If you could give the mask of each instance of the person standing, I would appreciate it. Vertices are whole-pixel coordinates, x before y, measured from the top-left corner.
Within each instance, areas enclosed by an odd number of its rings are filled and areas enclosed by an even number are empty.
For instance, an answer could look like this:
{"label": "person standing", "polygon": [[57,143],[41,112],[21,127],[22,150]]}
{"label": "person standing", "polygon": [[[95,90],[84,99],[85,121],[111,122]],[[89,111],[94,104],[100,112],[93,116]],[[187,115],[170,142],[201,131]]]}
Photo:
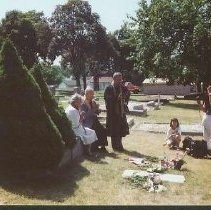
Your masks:
{"label": "person standing", "polygon": [[113,80],[111,84],[112,85],[107,86],[104,93],[104,98],[107,111],[106,121],[106,125],[108,134],[108,136],[111,136],[111,142],[113,150],[120,151],[124,151],[124,149],[122,143],[122,137],[124,137],[129,134],[129,128],[126,117],[126,110],[130,95],[128,89],[123,85],[122,80],[122,74],[119,72],[115,72],[113,76]]}
{"label": "person standing", "polygon": [[202,120],[203,132],[203,138],[207,143],[207,147],[209,155],[211,155],[211,86],[209,86],[208,85],[207,90],[204,95],[204,100],[197,100],[198,104],[199,104],[200,108],[204,113]]}

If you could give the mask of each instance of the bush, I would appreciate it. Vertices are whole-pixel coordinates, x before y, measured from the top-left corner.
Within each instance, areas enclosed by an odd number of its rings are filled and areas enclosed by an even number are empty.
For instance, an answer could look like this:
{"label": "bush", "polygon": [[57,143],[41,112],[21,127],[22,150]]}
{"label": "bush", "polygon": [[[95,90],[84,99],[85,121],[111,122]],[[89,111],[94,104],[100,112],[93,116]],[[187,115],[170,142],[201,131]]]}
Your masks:
{"label": "bush", "polygon": [[48,65],[43,63],[41,66],[40,71],[42,72],[42,76],[46,82],[47,84],[52,85],[59,85],[62,81],[64,77],[62,73],[62,70],[60,66],[52,65]]}
{"label": "bush", "polygon": [[41,68],[43,68],[39,65],[35,65],[33,69],[31,70],[32,74],[33,75],[41,90],[42,97],[46,108],[47,113],[48,113],[55,124],[59,130],[62,136],[64,141],[66,144],[67,145],[71,147],[74,145],[75,141],[75,135],[72,129],[72,127],[71,123],[67,117],[65,112],[63,108],[58,106],[58,104],[55,98],[50,91],[42,75],[42,71]]}
{"label": "bush", "polygon": [[13,44],[8,40],[6,40],[3,45],[0,55],[0,155],[1,153],[0,162],[0,166],[6,169],[17,169],[18,171],[29,170],[47,169],[55,167],[59,162],[62,156],[63,152],[62,136],[46,111],[41,95],[40,88],[32,76],[23,65]]}

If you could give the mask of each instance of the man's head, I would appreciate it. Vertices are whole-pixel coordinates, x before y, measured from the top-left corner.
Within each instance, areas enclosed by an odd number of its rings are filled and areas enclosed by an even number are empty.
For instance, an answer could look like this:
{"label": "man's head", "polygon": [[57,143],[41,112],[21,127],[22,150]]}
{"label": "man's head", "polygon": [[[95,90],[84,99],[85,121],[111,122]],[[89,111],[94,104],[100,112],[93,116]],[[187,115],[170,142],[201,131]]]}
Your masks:
{"label": "man's head", "polygon": [[94,97],[94,91],[91,87],[87,87],[85,91],[85,98],[86,100],[91,101]]}
{"label": "man's head", "polygon": [[118,86],[122,84],[122,74],[119,72],[115,72],[113,75],[113,82],[114,86]]}

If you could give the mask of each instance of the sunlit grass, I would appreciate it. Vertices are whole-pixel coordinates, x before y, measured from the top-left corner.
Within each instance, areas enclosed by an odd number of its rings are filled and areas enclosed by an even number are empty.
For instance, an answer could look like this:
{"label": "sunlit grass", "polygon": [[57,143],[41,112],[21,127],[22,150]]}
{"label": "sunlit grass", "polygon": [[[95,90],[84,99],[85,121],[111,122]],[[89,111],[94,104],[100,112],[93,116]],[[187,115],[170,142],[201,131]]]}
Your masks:
{"label": "sunlit grass", "polygon": [[[150,193],[140,187],[136,187],[127,180],[122,178],[123,171],[127,169],[139,169],[139,167],[129,162],[128,158],[132,156],[139,157],[158,157],[167,154],[169,158],[175,156],[176,151],[170,150],[162,146],[165,138],[165,134],[157,134],[140,131],[131,131],[131,134],[123,139],[123,144],[126,150],[124,153],[113,152],[109,139],[108,154],[99,154],[99,158],[94,160],[82,159],[83,160],[50,177],[28,181],[22,177],[14,182],[8,177],[2,179],[0,175],[0,204],[20,204],[25,205],[29,204],[50,205],[144,205],[200,205],[210,205],[211,201],[211,169],[210,171],[211,163],[209,159],[195,159],[189,156],[185,157],[186,164],[183,166],[181,171],[170,170],[169,173],[184,175],[186,180],[184,184],[164,183],[167,188],[166,192],[156,194]],[[175,100],[165,105],[160,107],[160,110],[149,111],[147,117],[134,117],[137,122],[144,122],[169,123],[170,118],[177,117],[182,124],[199,123],[201,121],[196,102],[194,101]],[[67,97],[59,101],[61,106],[67,107]],[[101,104],[104,101],[100,100]]]}
{"label": "sunlit grass", "polygon": [[[180,123],[183,124],[197,124],[201,123],[201,120],[203,113],[199,111],[199,108],[196,102],[197,101],[187,100],[170,100],[168,104],[161,105],[159,110],[153,110],[151,111],[149,110],[146,117],[134,117],[137,119],[141,122],[160,123],[169,123],[171,118],[175,118],[174,117],[178,118]],[[138,103],[137,101],[145,100],[149,100],[150,98],[148,97],[151,97],[151,99],[158,97],[156,96],[144,96],[133,94],[132,97],[131,101],[135,100]],[[65,108],[68,104],[68,98],[66,97],[67,98],[60,99],[59,104]],[[100,104],[104,104],[104,100],[103,97],[96,97],[100,100],[98,101]],[[102,94],[102,92],[99,93]]]}
{"label": "sunlit grass", "polygon": [[180,100],[176,100],[174,101],[170,101],[169,104],[168,104],[161,106],[160,105],[160,110],[157,110],[149,111],[147,117],[143,118],[142,121],[145,122],[164,123],[169,123],[171,118],[175,118],[174,117],[178,118],[179,122],[182,124],[197,124],[201,123],[201,120],[203,113],[199,111],[199,108],[196,102],[197,101]]}
{"label": "sunlit grass", "polygon": [[1,204],[15,204],[66,205],[155,205],[200,205],[198,204],[210,205],[211,201],[210,191],[211,187],[211,183],[210,179],[211,173],[211,164],[210,160],[202,159],[197,159],[187,156],[185,158],[186,164],[183,166],[181,171],[171,170],[168,173],[184,175],[186,180],[184,184],[179,184],[163,182],[167,188],[166,192],[154,194],[148,192],[140,187],[133,186],[127,179],[122,178],[123,171],[127,169],[139,169],[139,167],[129,162],[128,158],[132,156],[139,157],[157,157],[162,156],[165,152],[169,158],[174,157],[177,151],[170,150],[162,146],[164,139],[164,134],[155,134],[138,131],[134,131],[122,141],[127,152],[123,153],[113,152],[109,142],[108,153],[104,155],[100,155],[99,159],[93,160],[86,159],[80,163],[68,168],[56,175],[52,178],[48,178],[26,182],[22,179],[15,183],[10,180],[0,180],[1,185],[0,190],[0,198]]}

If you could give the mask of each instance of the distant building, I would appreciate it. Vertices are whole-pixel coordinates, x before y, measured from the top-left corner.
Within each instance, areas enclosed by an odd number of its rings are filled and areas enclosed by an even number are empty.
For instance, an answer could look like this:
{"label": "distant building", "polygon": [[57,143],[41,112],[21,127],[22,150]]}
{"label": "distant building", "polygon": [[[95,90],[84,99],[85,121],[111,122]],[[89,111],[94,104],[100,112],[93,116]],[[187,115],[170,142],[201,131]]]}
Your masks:
{"label": "distant building", "polygon": [[[105,90],[106,87],[111,84],[112,80],[112,77],[100,77],[99,80],[99,90]],[[87,86],[89,86],[94,89],[94,82],[93,77],[92,77],[88,79],[87,77]]]}
{"label": "distant building", "polygon": [[[64,80],[60,83],[56,89],[60,90],[69,91],[73,91],[73,90],[76,86],[76,80],[72,77],[68,78],[64,78]],[[81,86],[83,86],[83,82],[81,78],[80,82]]]}
{"label": "distant building", "polygon": [[167,80],[160,78],[148,78],[144,80],[142,86],[142,93],[147,94],[153,94],[172,95],[186,95],[191,93],[196,92],[196,87],[193,85],[185,85],[185,86],[180,84],[168,85],[167,84]]}
{"label": "distant building", "polygon": [[[68,78],[66,78],[58,85],[56,89],[59,90],[69,91],[73,91],[73,90],[76,86],[76,80],[72,77]],[[112,79],[112,77],[100,77],[99,80],[99,90],[104,90],[110,83],[111,85]],[[86,78],[87,86],[88,86],[94,89],[94,82],[93,77],[88,77]],[[82,88],[83,86],[83,82],[81,78],[80,83]]]}

